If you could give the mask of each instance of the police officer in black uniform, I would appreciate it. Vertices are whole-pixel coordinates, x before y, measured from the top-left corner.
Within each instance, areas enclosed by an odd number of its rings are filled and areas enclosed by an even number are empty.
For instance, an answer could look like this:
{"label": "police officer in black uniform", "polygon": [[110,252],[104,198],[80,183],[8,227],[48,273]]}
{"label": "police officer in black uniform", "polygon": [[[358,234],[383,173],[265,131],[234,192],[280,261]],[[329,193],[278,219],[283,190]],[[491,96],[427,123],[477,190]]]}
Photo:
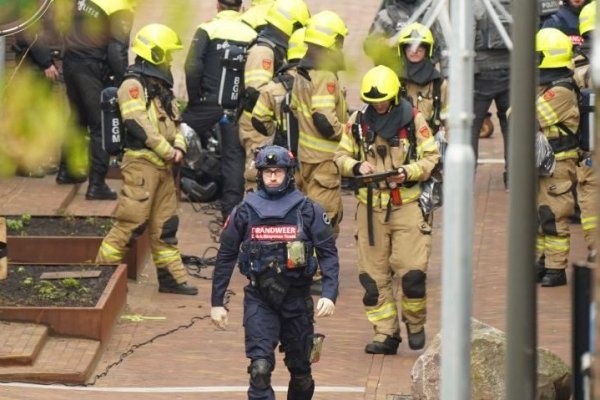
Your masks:
{"label": "police officer in black uniform", "polygon": [[235,264],[239,261],[240,272],[250,279],[244,290],[244,320],[246,355],[251,361],[248,371],[250,375],[249,399],[275,399],[270,379],[275,365],[274,351],[280,341],[285,355],[284,362],[291,375],[287,399],[306,400],[311,399],[314,391],[310,357],[314,334],[313,317],[314,311],[309,289],[318,263],[322,271],[323,291],[316,308],[317,318],[332,315],[338,292],[339,261],[330,222],[322,208],[294,188],[295,160],[291,152],[281,146],[267,146],[258,153],[255,161],[258,191],[248,193],[243,203],[233,210],[226,223],[222,235],[213,278],[211,319],[221,330],[227,326],[227,311],[224,307],[224,298]]}
{"label": "police officer in black uniform", "polygon": [[[510,106],[509,88],[510,84],[510,51],[504,42],[481,0],[477,0],[474,5],[475,27],[475,55],[474,62],[475,66],[474,87],[474,118],[472,126],[472,135],[471,139],[474,152],[477,160],[480,132],[483,122],[487,115],[492,101],[495,103],[503,137],[504,147],[505,169],[503,176],[505,187],[507,187],[508,123],[506,113]],[[509,35],[511,27],[502,14],[497,13]],[[501,5],[510,13],[510,0],[500,0]]]}
{"label": "police officer in black uniform", "polygon": [[[102,147],[100,100],[100,93],[106,86],[119,86],[128,65],[128,55],[129,39],[133,18],[133,11],[130,0],[79,0],[74,3],[70,32],[65,37],[66,49],[63,64],[63,72],[68,95],[82,128],[89,131],[90,139],[90,159],[89,184],[86,194],[87,200],[113,200],[117,198],[116,193],[109,188],[105,181],[109,163],[109,155]],[[85,175],[68,170],[66,162],[66,154],[63,155],[56,180],[59,184],[79,183],[85,180]]]}
{"label": "police officer in black uniform", "polygon": [[542,28],[556,28],[560,30],[569,37],[575,48],[583,44],[583,39],[579,31],[579,14],[581,10],[589,1],[587,0],[564,0],[562,5],[559,7],[558,11],[544,20]]}
{"label": "police officer in black uniform", "polygon": [[184,122],[190,126],[204,141],[208,140],[208,132],[217,122],[220,128],[221,160],[222,173],[226,178],[222,187],[221,210],[224,220],[235,206],[242,200],[244,192],[244,163],[245,155],[239,141],[239,131],[237,122],[240,90],[243,86],[244,54],[248,46],[256,37],[256,32],[240,19],[241,0],[218,0],[216,17],[211,21],[201,24],[196,31],[185,62],[186,81],[189,103],[182,116]]}

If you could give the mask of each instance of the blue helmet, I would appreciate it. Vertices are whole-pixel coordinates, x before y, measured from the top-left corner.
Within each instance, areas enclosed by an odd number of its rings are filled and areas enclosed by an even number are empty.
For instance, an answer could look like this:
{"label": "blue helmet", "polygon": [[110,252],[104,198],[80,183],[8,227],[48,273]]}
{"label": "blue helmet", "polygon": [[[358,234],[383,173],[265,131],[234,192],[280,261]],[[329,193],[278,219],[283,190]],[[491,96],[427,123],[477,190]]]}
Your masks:
{"label": "blue helmet", "polygon": [[[263,147],[257,154],[254,163],[257,170],[257,184],[259,189],[263,190],[270,195],[276,195],[285,193],[288,189],[294,185],[294,175],[296,164],[295,158],[291,152],[284,147],[273,145]],[[262,171],[268,168],[286,168],[286,177],[282,184],[276,188],[270,188],[265,186],[262,177]]]}

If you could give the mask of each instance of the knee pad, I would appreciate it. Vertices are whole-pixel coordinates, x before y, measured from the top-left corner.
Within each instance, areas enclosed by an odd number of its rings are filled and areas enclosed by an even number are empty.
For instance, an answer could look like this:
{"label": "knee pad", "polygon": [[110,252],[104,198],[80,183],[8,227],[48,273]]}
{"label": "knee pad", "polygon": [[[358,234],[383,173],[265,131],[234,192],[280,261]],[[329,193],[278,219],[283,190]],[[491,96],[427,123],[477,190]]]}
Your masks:
{"label": "knee pad", "polygon": [[547,205],[543,205],[538,208],[538,217],[542,232],[547,235],[556,236],[558,235],[556,225],[556,218],[551,208]]}
{"label": "knee pad", "polygon": [[371,278],[369,274],[365,273],[361,273],[359,276],[359,280],[361,284],[365,289],[365,293],[363,297],[363,304],[366,306],[375,306],[378,302],[379,292],[375,281]]}
{"label": "knee pad", "polygon": [[303,393],[310,392],[314,391],[314,382],[312,376],[310,372],[303,374],[292,374],[289,384],[290,392],[295,393]]}
{"label": "knee pad", "polygon": [[272,365],[268,360],[264,359],[258,359],[253,361],[248,368],[248,372],[250,375],[250,385],[258,389],[261,390],[268,389],[271,385],[271,379]]}
{"label": "knee pad", "polygon": [[164,242],[171,245],[177,245],[176,233],[178,229],[179,219],[176,214],[165,221],[162,228],[160,239]]}
{"label": "knee pad", "polygon": [[408,298],[421,298],[425,297],[425,289],[426,275],[423,271],[419,270],[411,270],[402,276],[402,287],[404,295]]}

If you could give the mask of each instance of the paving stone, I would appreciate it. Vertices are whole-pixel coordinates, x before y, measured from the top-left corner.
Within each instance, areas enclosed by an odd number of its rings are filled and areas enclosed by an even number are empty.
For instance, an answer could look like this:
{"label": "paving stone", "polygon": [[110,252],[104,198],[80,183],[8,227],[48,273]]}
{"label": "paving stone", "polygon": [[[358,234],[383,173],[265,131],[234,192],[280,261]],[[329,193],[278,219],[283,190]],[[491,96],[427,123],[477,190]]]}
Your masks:
{"label": "paving stone", "polygon": [[0,367],[0,382],[54,382],[83,384],[94,368],[100,349],[100,342],[86,339],[55,337],[47,337],[46,343],[32,365],[20,366],[8,366]]}
{"label": "paving stone", "polygon": [[45,325],[4,321],[0,321],[0,366],[4,366],[16,364],[30,364],[33,362],[43,346],[46,340],[48,329]]}

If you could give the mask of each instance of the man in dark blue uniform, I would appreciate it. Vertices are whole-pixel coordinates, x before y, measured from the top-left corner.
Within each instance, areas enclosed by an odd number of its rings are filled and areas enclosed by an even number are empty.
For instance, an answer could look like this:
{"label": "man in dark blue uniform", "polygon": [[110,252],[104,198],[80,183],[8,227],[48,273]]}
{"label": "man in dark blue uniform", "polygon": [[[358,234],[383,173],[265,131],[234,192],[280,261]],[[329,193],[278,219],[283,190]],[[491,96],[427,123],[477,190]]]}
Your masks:
{"label": "man in dark blue uniform", "polygon": [[330,221],[322,207],[311,201],[294,187],[295,160],[291,152],[280,146],[267,146],[258,153],[255,161],[258,191],[248,194],[243,202],[232,211],[224,226],[213,279],[211,319],[221,330],[227,327],[227,311],[224,306],[224,298],[235,264],[239,261],[240,270],[250,281],[244,290],[244,322],[246,355],[251,361],[248,371],[250,375],[248,399],[275,399],[271,383],[271,373],[275,365],[274,351],[280,341],[285,354],[285,364],[291,375],[287,399],[310,400],[315,388],[311,373],[311,353],[314,339],[313,302],[309,290],[318,262],[322,271],[323,291],[316,308],[317,318],[333,315],[338,291],[339,261]]}

